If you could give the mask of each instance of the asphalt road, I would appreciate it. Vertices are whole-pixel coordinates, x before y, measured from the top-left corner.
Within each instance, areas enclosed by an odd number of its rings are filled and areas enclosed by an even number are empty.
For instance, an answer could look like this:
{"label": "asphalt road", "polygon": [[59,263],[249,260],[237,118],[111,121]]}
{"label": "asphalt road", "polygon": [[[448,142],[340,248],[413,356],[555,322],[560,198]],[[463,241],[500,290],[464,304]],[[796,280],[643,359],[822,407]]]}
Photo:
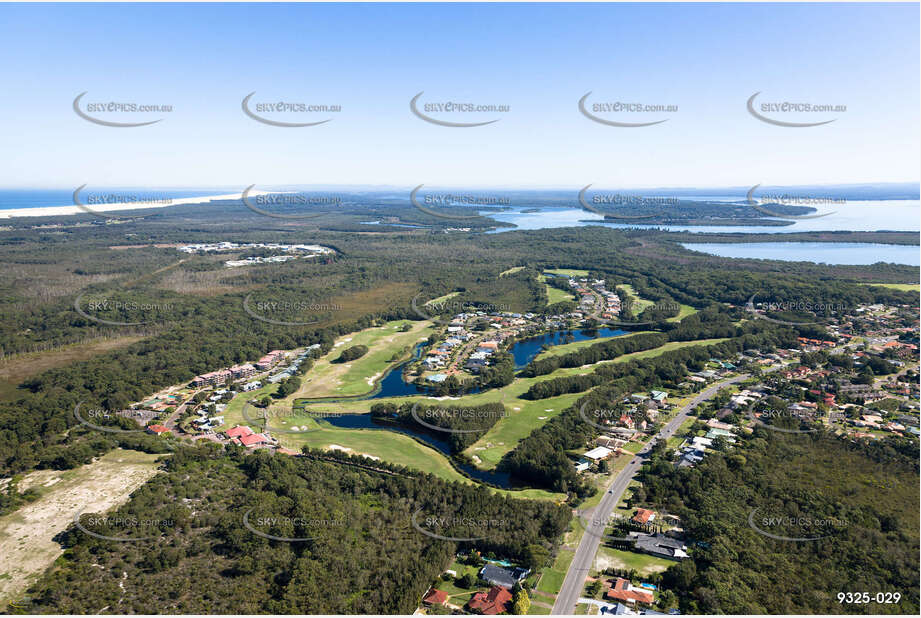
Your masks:
{"label": "asphalt road", "polygon": [[620,501],[624,492],[643,463],[643,457],[650,449],[653,443],[671,437],[699,403],[714,396],[720,389],[748,378],[748,373],[707,387],[681,408],[676,416],[664,426],[654,438],[644,446],[615,478],[607,488],[600,502],[584,520],[586,528],[553,607],[552,615],[568,615],[573,614],[579,598],[582,594],[586,577],[591,569],[596,554],[601,543],[609,516]]}

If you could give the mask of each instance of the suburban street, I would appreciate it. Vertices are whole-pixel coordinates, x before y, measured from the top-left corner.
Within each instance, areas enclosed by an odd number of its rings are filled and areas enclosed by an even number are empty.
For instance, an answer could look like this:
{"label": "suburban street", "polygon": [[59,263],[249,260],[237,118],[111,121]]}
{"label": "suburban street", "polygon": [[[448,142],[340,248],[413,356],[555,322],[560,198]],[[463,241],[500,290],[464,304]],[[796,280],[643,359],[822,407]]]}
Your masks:
{"label": "suburban street", "polygon": [[[586,528],[553,607],[552,614],[557,615],[573,614],[579,599],[582,595],[585,579],[591,569],[594,559],[604,535],[607,520],[618,503],[629,484],[642,465],[643,456],[650,450],[653,440],[650,440],[614,479],[607,488],[599,504],[593,509],[587,522]],[[667,439],[673,435],[687,418],[690,412],[700,403],[714,396],[720,389],[748,378],[750,374],[742,374],[728,380],[711,385],[699,393],[679,410],[678,414],[662,428],[654,438],[656,442]]]}

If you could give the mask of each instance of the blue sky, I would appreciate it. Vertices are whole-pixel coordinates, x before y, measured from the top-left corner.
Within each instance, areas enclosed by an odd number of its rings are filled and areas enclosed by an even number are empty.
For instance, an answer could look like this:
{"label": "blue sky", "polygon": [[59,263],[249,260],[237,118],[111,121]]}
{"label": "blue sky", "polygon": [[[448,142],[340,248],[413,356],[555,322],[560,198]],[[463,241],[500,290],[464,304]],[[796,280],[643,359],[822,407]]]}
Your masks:
{"label": "blue sky", "polygon": [[[335,184],[567,187],[589,184],[617,187],[692,186],[917,181],[919,167],[919,8],[917,4],[637,4],[167,5],[0,5],[0,74],[6,95],[0,99],[0,187],[149,186],[259,186]],[[409,100],[422,90],[426,99],[510,105],[497,124],[474,128],[448,128],[424,122],[410,113]],[[254,100],[341,104],[341,113],[268,116],[289,121],[335,118],[316,128],[279,128],[258,123],[242,114],[241,99],[255,90]],[[848,106],[846,112],[775,117],[798,121],[836,119],[831,125],[790,129],[758,121],[745,110],[746,99],[759,90],[759,102],[804,101]],[[78,118],[70,105],[85,90],[84,100],[171,104],[172,113],[96,115],[122,122],[165,118],[156,125],[134,128],[105,128]],[[670,120],[647,128],[615,128],[592,122],[577,111],[578,99],[591,90],[590,102],[618,101],[678,105],[678,112],[605,116],[626,121]],[[468,115],[441,116],[444,120],[469,121]]]}

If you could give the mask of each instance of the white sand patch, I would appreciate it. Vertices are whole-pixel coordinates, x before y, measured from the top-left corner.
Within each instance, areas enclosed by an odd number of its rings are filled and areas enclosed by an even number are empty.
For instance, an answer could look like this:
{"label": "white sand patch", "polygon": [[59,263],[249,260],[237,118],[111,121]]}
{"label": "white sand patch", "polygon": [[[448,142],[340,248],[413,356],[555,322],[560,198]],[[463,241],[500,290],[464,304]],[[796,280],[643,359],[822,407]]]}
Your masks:
{"label": "white sand patch", "polygon": [[348,452],[352,451],[352,449],[348,447],[346,447],[336,444],[331,444],[328,446],[328,450],[335,450],[339,451]]}
{"label": "white sand patch", "polygon": [[473,462],[478,464],[481,463],[481,459],[478,456],[474,455],[471,458]]}
{"label": "white sand patch", "polygon": [[521,407],[513,407],[513,410],[518,411],[522,410],[521,409]]}
{"label": "white sand patch", "polygon": [[438,400],[436,401],[451,400],[459,400],[460,398],[461,397],[443,396],[441,397],[429,397],[426,399]]}
{"label": "white sand patch", "polygon": [[[205,203],[214,200],[237,200],[241,199],[241,194],[218,195],[183,198],[166,198],[162,204],[158,201],[144,202],[125,202],[105,204],[104,205],[94,204],[91,209],[98,212],[104,212],[120,210],[155,209],[170,206]],[[72,215],[81,214],[86,212],[75,205],[66,206],[50,206],[4,210],[0,211],[0,218],[50,216]],[[280,192],[250,191],[248,195],[252,197]]]}
{"label": "white sand patch", "polygon": [[542,416],[538,417],[538,420],[545,420],[549,417],[545,416]]}
{"label": "white sand patch", "polygon": [[545,412],[550,412],[554,411],[554,409],[545,409]]}

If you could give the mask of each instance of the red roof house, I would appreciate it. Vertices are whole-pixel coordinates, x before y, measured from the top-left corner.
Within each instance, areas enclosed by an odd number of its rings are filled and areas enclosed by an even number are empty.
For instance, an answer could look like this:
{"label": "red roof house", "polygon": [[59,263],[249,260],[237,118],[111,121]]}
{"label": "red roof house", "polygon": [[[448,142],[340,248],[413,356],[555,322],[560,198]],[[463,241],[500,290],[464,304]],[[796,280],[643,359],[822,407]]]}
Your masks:
{"label": "red roof house", "polygon": [[149,433],[157,435],[161,435],[165,433],[169,432],[169,429],[163,425],[159,424],[155,424],[147,427],[146,430]]}
{"label": "red roof house", "polygon": [[430,588],[422,600],[423,603],[429,605],[443,605],[447,602],[448,596],[447,592],[438,589]]}
{"label": "red roof house", "polygon": [[651,521],[655,519],[655,511],[647,509],[642,508],[638,508],[636,513],[632,519],[635,523],[639,524],[644,525]]}
{"label": "red roof house", "polygon": [[241,436],[240,441],[244,446],[248,447],[252,447],[256,446],[260,444],[270,443],[270,441],[265,435],[261,434],[250,433],[252,434]]}
{"label": "red roof house", "polygon": [[648,604],[652,604],[654,600],[653,593],[641,589],[633,587],[629,580],[621,578],[616,578],[613,582],[611,588],[606,592],[605,597],[610,600],[616,600],[629,603],[638,602]]}
{"label": "red roof house", "polygon": [[231,438],[239,438],[245,436],[253,435],[254,431],[247,426],[236,426],[231,429],[224,432]]}
{"label": "red roof house", "polygon": [[512,595],[506,588],[499,586],[494,586],[488,591],[483,591],[475,593],[468,603],[468,608],[472,610],[476,610],[485,615],[496,615],[503,612],[507,612],[509,608],[508,606],[512,600]]}

